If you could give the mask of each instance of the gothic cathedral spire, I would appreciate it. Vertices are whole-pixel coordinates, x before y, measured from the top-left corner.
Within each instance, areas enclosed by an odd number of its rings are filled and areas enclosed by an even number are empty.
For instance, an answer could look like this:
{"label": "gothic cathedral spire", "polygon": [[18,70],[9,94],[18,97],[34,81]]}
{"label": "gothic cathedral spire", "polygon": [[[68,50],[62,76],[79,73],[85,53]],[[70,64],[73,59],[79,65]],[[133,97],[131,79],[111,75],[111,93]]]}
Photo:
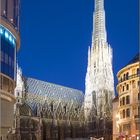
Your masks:
{"label": "gothic cathedral spire", "polygon": [[[95,120],[98,118],[102,118],[106,117],[107,118],[111,118],[112,102],[112,100],[114,96],[114,80],[112,66],[112,49],[108,43],[107,41],[107,37],[105,21],[105,19],[104,0],[95,0],[94,7],[93,23],[93,27],[92,44],[90,49],[89,47],[88,56],[88,64],[85,82],[85,97],[84,106],[85,114],[85,118],[88,122],[89,118],[91,122],[91,118]],[[90,66],[89,64],[90,61]]]}

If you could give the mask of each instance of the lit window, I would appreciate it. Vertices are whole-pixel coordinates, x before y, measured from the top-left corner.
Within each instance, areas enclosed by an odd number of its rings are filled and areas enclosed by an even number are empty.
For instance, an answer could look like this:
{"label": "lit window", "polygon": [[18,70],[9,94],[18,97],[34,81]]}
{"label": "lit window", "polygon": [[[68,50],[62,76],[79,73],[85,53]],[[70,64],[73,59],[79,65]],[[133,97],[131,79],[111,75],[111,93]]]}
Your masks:
{"label": "lit window", "polygon": [[5,37],[8,38],[9,37],[8,32],[5,31]]}
{"label": "lit window", "polygon": [[0,34],[3,34],[3,30],[4,29],[0,28]]}
{"label": "lit window", "polygon": [[15,41],[14,38],[12,42],[13,44],[14,45],[15,45]]}
{"label": "lit window", "polygon": [[12,36],[10,34],[9,39],[9,41],[12,42]]}

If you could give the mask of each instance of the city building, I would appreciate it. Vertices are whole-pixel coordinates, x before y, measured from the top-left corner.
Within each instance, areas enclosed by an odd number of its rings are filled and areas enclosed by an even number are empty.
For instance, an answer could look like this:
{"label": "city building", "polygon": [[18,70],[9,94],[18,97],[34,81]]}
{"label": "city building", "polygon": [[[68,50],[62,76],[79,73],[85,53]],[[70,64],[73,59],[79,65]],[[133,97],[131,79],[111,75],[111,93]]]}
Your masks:
{"label": "city building", "polygon": [[[112,102],[113,104],[113,140],[116,140],[118,138],[119,134],[119,129],[118,125],[119,115],[118,110],[119,100],[117,95],[113,100]],[[115,125],[114,126],[114,124],[115,124]]]}
{"label": "city building", "polygon": [[14,93],[14,89],[16,85],[15,83],[16,81],[16,53],[20,46],[19,24],[19,0],[0,0],[0,47],[0,139],[3,140],[7,139],[7,136],[13,125],[14,113],[14,106],[15,100]]}
{"label": "city building", "polygon": [[26,78],[22,76],[22,73],[20,69],[18,69],[17,74],[17,86],[15,90],[16,101],[15,110],[15,115],[14,128],[9,136],[10,139],[19,140],[25,140],[23,139],[30,140],[63,140],[66,138],[84,138],[85,136],[84,108],[83,105],[84,95],[82,91],[54,84],[32,78]]}
{"label": "city building", "polygon": [[93,28],[94,30],[92,36],[92,44],[88,51],[88,63],[86,76],[85,83],[85,98],[84,103],[85,117],[87,125],[87,129],[88,135],[94,137],[99,138],[103,136],[105,140],[107,140],[111,139],[112,129],[112,100],[114,97],[114,80],[112,68],[112,49],[110,45],[108,44],[107,39],[105,20],[104,0],[95,0],[94,8],[93,23]]}
{"label": "city building", "polygon": [[[113,140],[119,139],[128,140],[139,140],[140,138],[140,94],[139,90],[140,92],[139,86],[140,88],[140,65],[139,54],[137,54],[132,60],[117,73],[118,83],[117,85],[118,99],[116,103],[113,102],[113,105],[116,109],[113,116],[113,128],[117,127],[116,128],[118,129],[114,129],[113,134]],[[117,105],[117,109],[116,107]]]}

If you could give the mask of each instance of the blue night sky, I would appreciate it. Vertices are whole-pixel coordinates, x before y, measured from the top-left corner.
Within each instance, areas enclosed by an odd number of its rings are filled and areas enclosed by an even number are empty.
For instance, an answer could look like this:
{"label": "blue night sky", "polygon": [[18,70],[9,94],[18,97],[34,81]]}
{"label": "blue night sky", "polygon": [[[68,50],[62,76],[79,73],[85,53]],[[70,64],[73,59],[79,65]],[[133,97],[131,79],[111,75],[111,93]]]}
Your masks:
{"label": "blue night sky", "polygon": [[[87,60],[88,46],[91,45],[92,29],[92,20],[93,16],[94,0],[29,0],[22,0],[21,3],[21,20],[20,22],[21,46],[20,50],[18,54],[18,62],[23,71],[23,75],[27,77],[31,77],[66,86],[73,88],[79,89],[84,91],[85,87],[85,78],[87,66]],[[113,68],[115,80],[115,85],[117,81],[116,78],[116,74],[118,70],[124,66],[138,51],[138,0],[105,0],[106,22],[108,41],[111,45],[113,49]]]}

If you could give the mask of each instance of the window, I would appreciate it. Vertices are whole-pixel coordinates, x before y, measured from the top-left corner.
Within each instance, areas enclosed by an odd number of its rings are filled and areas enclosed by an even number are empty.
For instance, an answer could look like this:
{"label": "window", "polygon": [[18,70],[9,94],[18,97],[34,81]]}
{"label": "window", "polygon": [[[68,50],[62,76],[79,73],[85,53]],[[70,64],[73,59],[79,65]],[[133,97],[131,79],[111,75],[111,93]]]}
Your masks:
{"label": "window", "polygon": [[67,111],[66,106],[64,106],[64,111],[66,114]]}
{"label": "window", "polygon": [[140,100],[140,93],[138,93],[138,100]]}
{"label": "window", "polygon": [[51,103],[51,110],[53,113],[53,103]]}
{"label": "window", "polygon": [[125,105],[125,97],[122,98],[123,105]]}
{"label": "window", "polygon": [[124,73],[123,78],[124,81],[126,79],[126,75]]}
{"label": "window", "polygon": [[126,109],[126,117],[130,117],[130,109],[128,109],[130,108]]}
{"label": "window", "polygon": [[126,89],[129,90],[129,84],[127,84]]}
{"label": "window", "polygon": [[120,81],[121,83],[123,81],[121,76]]}
{"label": "window", "polygon": [[120,99],[120,107],[122,104],[122,99]]}
{"label": "window", "polygon": [[130,95],[126,96],[126,104],[130,104],[130,96],[128,96]]}
{"label": "window", "polygon": [[123,110],[123,118],[125,118],[125,110]]}
{"label": "window", "polygon": [[125,88],[123,85],[123,92]]}
{"label": "window", "polygon": [[126,80],[130,79],[129,78],[129,73],[127,71],[126,76]]}
{"label": "window", "polygon": [[137,74],[140,74],[140,69],[138,67],[137,70]]}

